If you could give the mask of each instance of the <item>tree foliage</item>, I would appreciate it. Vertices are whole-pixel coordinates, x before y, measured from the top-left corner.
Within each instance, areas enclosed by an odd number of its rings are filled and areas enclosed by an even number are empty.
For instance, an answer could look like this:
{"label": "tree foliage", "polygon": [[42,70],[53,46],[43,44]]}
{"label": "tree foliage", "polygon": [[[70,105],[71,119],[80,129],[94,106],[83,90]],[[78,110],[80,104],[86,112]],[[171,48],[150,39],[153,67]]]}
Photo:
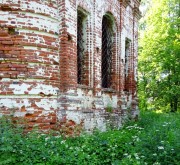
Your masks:
{"label": "tree foliage", "polygon": [[139,67],[139,88],[140,108],[160,110],[164,110],[174,112],[179,110],[180,86],[180,35],[179,31],[180,21],[180,2],[177,0],[152,0],[149,7],[146,13],[141,22],[140,30]]}

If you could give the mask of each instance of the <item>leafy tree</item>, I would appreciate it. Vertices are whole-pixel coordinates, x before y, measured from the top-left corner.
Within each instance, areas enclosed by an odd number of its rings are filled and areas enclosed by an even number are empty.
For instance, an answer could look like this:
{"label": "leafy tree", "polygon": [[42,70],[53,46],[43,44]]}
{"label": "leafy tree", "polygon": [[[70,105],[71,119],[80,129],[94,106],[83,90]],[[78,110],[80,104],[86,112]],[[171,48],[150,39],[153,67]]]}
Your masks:
{"label": "leafy tree", "polygon": [[169,110],[172,112],[175,112],[179,110],[180,86],[180,35],[179,31],[180,21],[180,2],[177,0],[152,0],[149,4],[147,11],[145,15],[142,20],[140,28],[140,37],[139,60],[139,88],[140,108],[146,109]]}

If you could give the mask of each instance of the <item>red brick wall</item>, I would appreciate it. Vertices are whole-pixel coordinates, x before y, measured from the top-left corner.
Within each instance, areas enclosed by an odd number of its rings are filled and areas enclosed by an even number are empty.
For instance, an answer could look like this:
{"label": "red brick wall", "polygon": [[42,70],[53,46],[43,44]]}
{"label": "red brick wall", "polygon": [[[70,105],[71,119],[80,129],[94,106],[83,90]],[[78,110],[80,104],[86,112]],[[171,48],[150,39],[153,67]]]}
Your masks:
{"label": "red brick wall", "polygon": [[16,117],[24,117],[28,119],[30,125],[38,125],[43,129],[50,127],[56,122],[57,99],[57,95],[59,91],[59,83],[60,79],[59,72],[59,42],[58,33],[59,35],[58,21],[57,2],[53,3],[37,1],[29,1],[27,0],[19,1],[13,0],[15,1],[1,1],[0,16],[0,100],[0,114],[10,114]]}
{"label": "red brick wall", "polygon": [[[138,12],[139,0],[114,0],[116,1],[108,0],[43,0],[25,0],[21,1],[15,0],[0,0],[0,98],[0,115],[9,114],[15,117],[22,117],[27,119],[30,127],[36,125],[43,129],[48,129],[54,127],[58,120],[63,120],[72,121],[77,124],[84,123],[85,128],[91,130],[94,126],[104,130],[105,116],[107,107],[111,106],[120,124],[121,122],[121,116],[125,109],[130,107],[134,113],[138,110],[137,103],[136,89],[137,63],[137,35],[139,11]],[[102,18],[105,13],[110,13],[115,26],[114,39],[113,54],[112,89],[101,89],[101,52]],[[77,82],[77,13],[78,8],[87,14],[86,25],[85,78],[81,86]],[[130,90],[124,93],[124,64],[125,38],[131,39],[131,45],[128,80],[126,85]]]}

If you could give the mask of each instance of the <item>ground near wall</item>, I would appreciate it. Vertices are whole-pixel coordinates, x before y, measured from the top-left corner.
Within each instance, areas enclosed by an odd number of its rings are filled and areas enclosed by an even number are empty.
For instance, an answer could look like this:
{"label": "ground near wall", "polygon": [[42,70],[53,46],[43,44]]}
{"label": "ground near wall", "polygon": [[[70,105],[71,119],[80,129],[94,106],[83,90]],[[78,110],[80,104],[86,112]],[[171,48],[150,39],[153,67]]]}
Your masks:
{"label": "ground near wall", "polygon": [[151,112],[147,112],[145,113],[141,113],[141,117],[139,121],[133,122],[132,121],[126,125],[120,130],[111,130],[102,133],[98,131],[91,135],[83,135],[79,137],[64,138],[60,136],[42,135],[35,133],[23,134],[20,128],[13,128],[12,125],[5,120],[5,123],[1,118],[0,123],[0,165],[5,164],[18,164],[22,165],[37,164],[45,165],[46,164],[51,165],[58,164],[62,165],[67,164],[87,165],[86,164],[94,165],[98,164],[130,165],[146,165],[144,164],[153,165],[179,165],[180,161],[180,113],[172,114],[159,114]]}

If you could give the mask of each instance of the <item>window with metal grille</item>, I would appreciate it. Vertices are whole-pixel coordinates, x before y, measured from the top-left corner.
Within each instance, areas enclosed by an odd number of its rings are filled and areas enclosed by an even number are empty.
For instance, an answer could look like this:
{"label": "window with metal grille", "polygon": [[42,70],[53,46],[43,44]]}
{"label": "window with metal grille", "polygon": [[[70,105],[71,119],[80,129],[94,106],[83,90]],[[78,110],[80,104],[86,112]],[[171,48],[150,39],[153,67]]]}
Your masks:
{"label": "window with metal grille", "polygon": [[129,82],[128,77],[129,67],[129,63],[130,49],[130,40],[126,38],[125,43],[125,59],[124,74],[125,86],[124,90],[127,91],[129,90],[129,88],[128,85],[129,87],[128,80]]}
{"label": "window with metal grille", "polygon": [[84,62],[85,64],[84,60],[85,56],[84,57],[85,49],[85,33],[84,35],[85,31],[85,20],[86,16],[83,12],[79,11],[77,13],[77,80],[78,84],[82,84],[84,71]]}
{"label": "window with metal grille", "polygon": [[111,87],[112,79],[112,74],[111,76],[112,68],[112,57],[113,51],[112,53],[113,43],[113,23],[111,19],[108,15],[104,15],[103,17],[102,24],[102,63],[101,67],[102,77],[102,87],[105,88],[109,88]]}

